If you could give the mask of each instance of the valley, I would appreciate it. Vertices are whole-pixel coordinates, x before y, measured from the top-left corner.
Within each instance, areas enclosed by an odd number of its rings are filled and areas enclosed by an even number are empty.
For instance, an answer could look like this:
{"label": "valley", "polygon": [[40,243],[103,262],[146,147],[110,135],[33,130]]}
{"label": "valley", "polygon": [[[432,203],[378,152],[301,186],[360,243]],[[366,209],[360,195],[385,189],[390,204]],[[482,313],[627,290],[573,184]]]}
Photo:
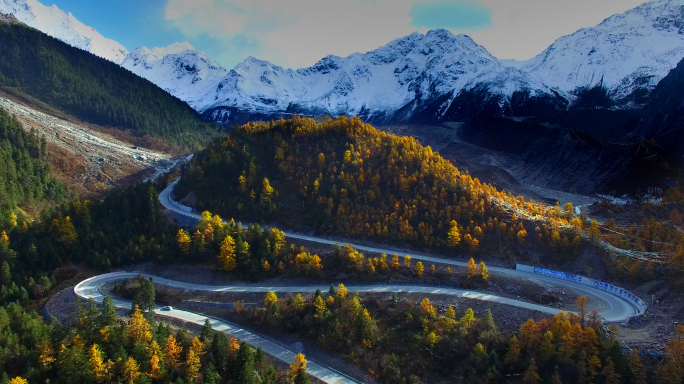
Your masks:
{"label": "valley", "polygon": [[16,117],[28,131],[32,129],[47,139],[50,155],[50,163],[58,178],[76,191],[85,195],[101,194],[112,188],[131,185],[162,174],[175,166],[176,162],[169,154],[140,147],[138,141],[122,135],[118,138],[112,136],[112,131],[97,125],[85,123],[74,118],[57,112],[44,110],[36,102],[16,94],[2,92],[0,96],[0,106]]}
{"label": "valley", "polygon": [[[485,384],[684,384],[684,0],[652,0],[639,5],[600,3],[583,14],[557,14],[539,4],[546,25],[517,12],[529,5],[491,2],[311,2],[224,2],[72,3],[41,4],[38,0],[0,0],[0,384],[52,383],[57,384],[347,384]],[[504,57],[500,38],[488,41],[486,33],[522,33],[521,25],[538,30],[540,40],[520,37]],[[363,18],[384,7],[387,14],[366,26]],[[341,35],[334,24],[341,18],[349,21]],[[294,35],[285,45],[272,42]]]}

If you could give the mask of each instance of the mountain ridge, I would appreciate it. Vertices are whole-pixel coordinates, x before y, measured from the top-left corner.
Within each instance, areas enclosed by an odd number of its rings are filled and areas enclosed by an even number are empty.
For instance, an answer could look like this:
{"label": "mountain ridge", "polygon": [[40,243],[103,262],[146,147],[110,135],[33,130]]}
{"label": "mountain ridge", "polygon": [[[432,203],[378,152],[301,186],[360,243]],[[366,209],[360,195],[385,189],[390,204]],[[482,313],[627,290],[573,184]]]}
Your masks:
{"label": "mountain ridge", "polygon": [[18,20],[27,25],[37,29],[70,45],[111,61],[115,63],[120,64],[128,53],[124,46],[113,40],[105,38],[93,28],[85,25],[76,19],[70,12],[66,13],[54,5],[48,7],[35,0],[0,0],[0,13],[13,14]]}

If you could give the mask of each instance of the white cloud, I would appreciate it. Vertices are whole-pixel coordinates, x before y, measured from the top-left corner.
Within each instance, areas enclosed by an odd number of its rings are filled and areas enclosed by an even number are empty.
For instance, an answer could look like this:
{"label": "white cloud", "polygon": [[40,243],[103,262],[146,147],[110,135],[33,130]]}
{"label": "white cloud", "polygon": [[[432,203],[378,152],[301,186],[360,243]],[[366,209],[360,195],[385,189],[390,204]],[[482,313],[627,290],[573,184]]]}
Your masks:
{"label": "white cloud", "polygon": [[[222,45],[216,58],[230,68],[250,55],[285,66],[297,68],[311,65],[328,54],[343,56],[356,52],[369,51],[415,31],[409,13],[416,0],[167,0],[166,19],[190,39],[208,37]],[[492,27],[478,30],[454,30],[455,33],[467,33],[496,56],[502,58],[528,59],[539,53],[560,36],[572,33],[579,28],[593,26],[612,14],[625,11],[639,4],[641,0],[480,0],[481,3],[492,10]]]}

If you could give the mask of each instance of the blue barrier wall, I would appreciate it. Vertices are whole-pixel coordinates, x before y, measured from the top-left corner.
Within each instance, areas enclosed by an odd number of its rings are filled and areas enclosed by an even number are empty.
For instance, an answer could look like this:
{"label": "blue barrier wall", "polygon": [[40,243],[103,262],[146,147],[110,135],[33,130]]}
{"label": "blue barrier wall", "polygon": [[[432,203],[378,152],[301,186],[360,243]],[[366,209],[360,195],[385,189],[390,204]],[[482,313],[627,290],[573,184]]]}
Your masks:
{"label": "blue barrier wall", "polygon": [[639,297],[625,289],[602,281],[582,276],[546,268],[531,266],[520,264],[516,264],[516,270],[560,279],[595,288],[606,292],[613,295],[618,296],[628,301],[633,304],[640,314],[644,313],[647,307],[647,306]]}

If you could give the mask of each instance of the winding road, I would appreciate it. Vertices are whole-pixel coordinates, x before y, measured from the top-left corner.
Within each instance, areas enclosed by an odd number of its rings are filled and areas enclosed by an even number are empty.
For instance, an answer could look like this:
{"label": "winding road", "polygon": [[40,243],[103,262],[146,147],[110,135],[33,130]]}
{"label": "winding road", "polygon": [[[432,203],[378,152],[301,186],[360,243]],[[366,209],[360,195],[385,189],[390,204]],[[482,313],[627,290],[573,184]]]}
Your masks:
{"label": "winding road", "polygon": [[[490,273],[505,275],[511,277],[536,281],[542,283],[564,287],[591,295],[604,302],[607,306],[600,313],[605,322],[623,322],[644,312],[626,299],[603,290],[550,276],[546,276],[518,270],[496,267],[489,267]],[[470,290],[410,285],[364,285],[347,287],[350,291],[367,292],[385,292],[435,294],[486,301],[523,308],[553,315],[560,311],[555,308]],[[289,363],[293,361],[296,353],[286,346],[270,338],[250,331],[226,321],[208,318],[215,331],[225,332],[262,349],[267,353],[284,362]],[[317,289],[326,290],[328,287],[314,286],[218,286],[191,284],[144,274],[158,284],[188,290],[218,292],[249,292],[264,293],[270,291],[287,293],[302,292],[312,292]],[[101,303],[105,296],[100,287],[108,283],[134,278],[140,274],[136,272],[117,272],[95,276],[85,280],[74,287],[74,291],[79,297]],[[189,226],[202,217],[191,209],[176,202],[171,197],[171,192],[179,180],[175,180],[160,193],[159,200],[164,207],[186,221]],[[310,360],[307,366],[307,372],[326,383],[358,383],[360,382],[332,368]],[[359,250],[372,253],[405,254],[405,252],[397,249],[379,248],[288,232],[285,237],[330,245],[349,244]],[[192,312],[175,309],[165,311],[158,307],[156,313],[199,325],[203,325],[207,317]],[[468,263],[439,257],[411,253],[412,259],[430,263],[437,263],[459,267],[466,267]],[[131,302],[113,297],[114,303],[117,307],[131,309]],[[245,228],[249,225],[243,224]]]}
{"label": "winding road", "polygon": [[[518,270],[499,267],[487,267],[490,273],[505,275],[511,277],[536,281],[551,285],[562,286],[580,292],[587,295],[594,296],[606,303],[608,308],[599,312],[604,322],[611,323],[628,321],[632,317],[642,314],[644,312],[627,299],[612,294],[606,291],[549,276],[540,275]],[[382,248],[354,244],[349,242],[306,235],[284,231],[287,238],[301,240],[330,245],[341,244],[348,244],[361,251],[382,254],[406,254],[406,252],[398,249]],[[159,195],[159,201],[166,209],[191,222],[201,219],[201,215],[194,212],[191,208],[180,204],[171,198],[171,193],[179,180],[179,178],[166,187]],[[458,267],[467,267],[467,262],[440,257],[410,253],[413,260],[418,260],[428,264],[436,263]],[[495,300],[489,300],[548,313],[556,314],[558,309],[500,297]],[[496,297],[489,294],[471,291],[453,290],[455,292],[466,292],[476,299],[492,298]],[[391,285],[381,288],[375,286],[371,289],[385,289],[389,292],[398,289],[407,288],[398,286]],[[448,290],[444,288],[422,287],[425,291],[418,291],[423,292],[437,290]],[[366,287],[355,287],[362,291],[372,288]],[[252,223],[242,223],[243,228],[247,228]],[[416,286],[410,289],[418,289]]]}

